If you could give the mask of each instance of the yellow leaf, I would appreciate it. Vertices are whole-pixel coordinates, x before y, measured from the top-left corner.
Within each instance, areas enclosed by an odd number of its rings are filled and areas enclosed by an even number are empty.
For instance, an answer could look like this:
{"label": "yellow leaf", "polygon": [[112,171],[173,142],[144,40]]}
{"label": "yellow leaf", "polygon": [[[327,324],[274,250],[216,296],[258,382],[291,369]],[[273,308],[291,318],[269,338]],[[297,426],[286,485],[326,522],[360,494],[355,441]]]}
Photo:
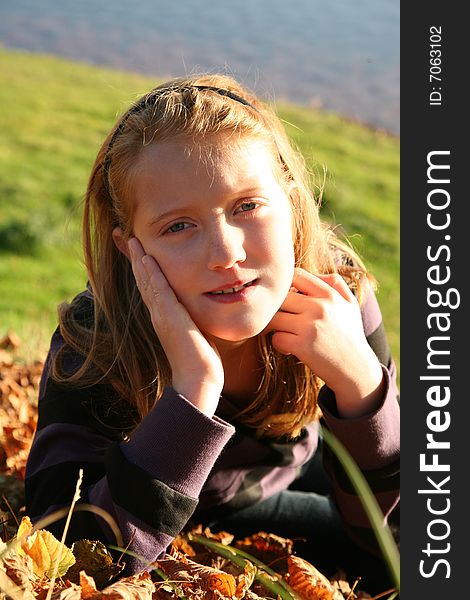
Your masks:
{"label": "yellow leaf", "polygon": [[23,517],[17,533],[17,538],[20,544],[17,552],[29,556],[32,560],[34,573],[39,577],[46,576],[50,578],[52,575],[53,567],[56,559],[60,554],[60,559],[58,571],[58,576],[63,576],[71,565],[75,564],[75,558],[72,552],[66,546],[61,544],[51,533],[46,530],[38,530],[31,534],[32,528],[32,524],[29,517]]}
{"label": "yellow leaf", "polygon": [[30,535],[32,528],[32,524],[29,517],[27,516],[26,516],[22,518],[19,528],[17,532],[17,538],[20,542],[20,544],[22,544],[24,540],[20,539],[24,536],[26,536]]}
{"label": "yellow leaf", "polygon": [[59,541],[47,530],[40,530],[38,532],[41,536],[45,544],[51,560],[51,566],[46,573],[47,578],[52,576],[52,568],[58,556],[60,555],[58,570],[57,574],[60,578],[65,574],[69,567],[75,563],[75,558],[71,550],[64,545]]}

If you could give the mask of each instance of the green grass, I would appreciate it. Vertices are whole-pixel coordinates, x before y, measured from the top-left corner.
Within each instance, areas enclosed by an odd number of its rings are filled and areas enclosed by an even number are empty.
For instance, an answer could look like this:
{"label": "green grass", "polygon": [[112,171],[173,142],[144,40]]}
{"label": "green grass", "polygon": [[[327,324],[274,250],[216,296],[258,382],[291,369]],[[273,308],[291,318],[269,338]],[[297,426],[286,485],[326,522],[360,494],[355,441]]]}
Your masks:
{"label": "green grass", "polygon": [[[80,207],[90,169],[99,146],[118,115],[136,98],[155,84],[154,80],[136,74],[119,72],[47,56],[0,50],[0,205],[0,336],[8,329],[14,329],[23,340],[23,355],[29,358],[42,356],[56,323],[56,306],[83,289],[86,279],[81,260],[79,235]],[[307,158],[310,170],[322,181],[323,166],[327,167],[323,214],[324,218],[341,225],[379,282],[379,299],[393,353],[398,362],[399,355],[399,139],[331,114],[292,105],[279,104],[277,108],[289,134]]]}

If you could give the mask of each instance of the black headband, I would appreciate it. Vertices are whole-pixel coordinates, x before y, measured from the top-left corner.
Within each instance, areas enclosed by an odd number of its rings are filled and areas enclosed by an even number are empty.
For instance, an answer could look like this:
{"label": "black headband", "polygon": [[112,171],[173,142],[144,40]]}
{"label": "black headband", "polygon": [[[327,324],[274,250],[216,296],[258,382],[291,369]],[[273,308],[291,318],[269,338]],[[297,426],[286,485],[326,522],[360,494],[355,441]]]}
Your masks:
{"label": "black headband", "polygon": [[[108,145],[103,163],[103,182],[110,196],[109,179],[109,170],[111,162],[110,151],[116,140],[122,132],[128,119],[134,114],[145,108],[149,100],[155,97],[161,92],[172,89],[170,86],[169,88],[157,88],[142,98],[133,106],[128,110],[115,130]],[[251,108],[257,112],[259,112],[252,104],[240,96],[229,90],[222,88],[212,86],[200,85],[193,85],[185,87],[179,89],[184,90],[188,90],[194,88],[200,90],[210,90],[215,92],[222,96],[228,97],[242,104]],[[179,88],[173,88],[176,90]]]}

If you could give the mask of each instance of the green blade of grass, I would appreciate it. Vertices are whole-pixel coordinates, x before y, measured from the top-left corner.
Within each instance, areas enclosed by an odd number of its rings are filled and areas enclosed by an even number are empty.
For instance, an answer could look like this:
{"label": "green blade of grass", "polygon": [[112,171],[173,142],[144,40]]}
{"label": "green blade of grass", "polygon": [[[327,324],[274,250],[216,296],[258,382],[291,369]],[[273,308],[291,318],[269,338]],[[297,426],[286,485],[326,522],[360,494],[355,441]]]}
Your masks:
{"label": "green blade of grass", "polygon": [[400,567],[398,550],[389,528],[384,522],[384,516],[364,476],[342,443],[326,428],[322,427],[321,434],[327,444],[336,456],[344,468],[358,496],[369,519],[386,562],[388,566],[397,590],[400,590]]}

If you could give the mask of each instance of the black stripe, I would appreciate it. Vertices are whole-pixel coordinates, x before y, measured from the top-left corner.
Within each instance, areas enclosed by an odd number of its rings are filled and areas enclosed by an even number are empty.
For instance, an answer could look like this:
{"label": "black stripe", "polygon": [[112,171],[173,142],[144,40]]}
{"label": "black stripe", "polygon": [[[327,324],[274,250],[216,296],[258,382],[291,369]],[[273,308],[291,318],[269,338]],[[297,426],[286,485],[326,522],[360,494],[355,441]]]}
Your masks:
{"label": "black stripe", "polygon": [[94,430],[112,440],[121,441],[128,431],[135,427],[135,412],[131,406],[120,399],[112,387],[108,385],[100,384],[85,388],[79,388],[57,383],[49,378],[46,383],[45,392],[39,403],[38,431],[49,425],[61,423],[85,426]]}
{"label": "black stripe", "polygon": [[103,463],[67,461],[44,469],[31,476],[26,478],[25,483],[26,504],[27,514],[34,517],[43,514],[51,505],[70,505],[74,495],[80,467],[84,470],[82,488],[83,490],[99,481],[105,475]]}
{"label": "black stripe", "polygon": [[382,364],[389,367],[391,363],[391,354],[383,322],[381,322],[377,329],[373,332],[367,336],[367,341]]}
{"label": "black stripe", "polygon": [[[217,415],[226,420],[236,427],[236,432],[230,439],[227,444],[223,453],[216,463],[216,465],[222,468],[245,468],[252,463],[273,467],[282,466],[288,466],[292,464],[295,449],[299,442],[303,441],[308,434],[307,430],[303,429],[299,437],[293,439],[278,439],[274,440],[267,438],[255,438],[253,434],[253,429],[226,415],[223,411],[217,410]],[[247,455],[245,446],[248,438],[250,447],[255,443],[258,447]],[[227,455],[228,448],[231,450],[230,459],[230,464],[226,465],[223,458]],[[239,459],[235,463],[233,457],[233,452],[236,452]],[[238,444],[239,448],[235,448]]]}
{"label": "black stripe", "polygon": [[[85,539],[97,541],[100,541],[106,545],[110,543],[115,544],[117,540],[113,538],[109,539],[99,525],[99,517],[88,511],[74,511],[70,523],[65,542],[67,546],[71,546],[74,542]],[[45,528],[52,533],[57,539],[61,539],[64,529],[67,516],[49,525]],[[88,502],[85,496],[81,501]],[[79,502],[76,507],[80,506]]]}
{"label": "black stripe", "polygon": [[182,529],[194,511],[197,505],[197,500],[176,491],[157,479],[153,479],[147,472],[133,464],[127,462],[118,445],[114,445],[106,452],[105,461],[109,486],[113,500],[123,508],[149,524],[157,530],[175,537]]}

